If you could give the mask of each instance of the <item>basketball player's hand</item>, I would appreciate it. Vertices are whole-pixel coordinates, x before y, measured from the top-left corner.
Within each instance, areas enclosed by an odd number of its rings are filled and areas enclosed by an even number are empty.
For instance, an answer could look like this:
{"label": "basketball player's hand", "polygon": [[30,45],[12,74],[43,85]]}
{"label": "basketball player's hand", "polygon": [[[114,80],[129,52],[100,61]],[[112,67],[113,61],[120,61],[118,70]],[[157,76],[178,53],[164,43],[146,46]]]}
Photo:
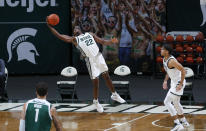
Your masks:
{"label": "basketball player's hand", "polygon": [[118,39],[114,37],[114,38],[111,39],[112,43],[117,44],[118,43]]}
{"label": "basketball player's hand", "polygon": [[47,15],[46,20],[47,26],[51,26],[50,25],[48,22],[48,17]]}
{"label": "basketball player's hand", "polygon": [[182,85],[178,85],[177,84],[176,91],[180,91],[182,87]]}
{"label": "basketball player's hand", "polygon": [[163,89],[166,90],[168,89],[167,84],[167,82],[165,80],[163,83]]}

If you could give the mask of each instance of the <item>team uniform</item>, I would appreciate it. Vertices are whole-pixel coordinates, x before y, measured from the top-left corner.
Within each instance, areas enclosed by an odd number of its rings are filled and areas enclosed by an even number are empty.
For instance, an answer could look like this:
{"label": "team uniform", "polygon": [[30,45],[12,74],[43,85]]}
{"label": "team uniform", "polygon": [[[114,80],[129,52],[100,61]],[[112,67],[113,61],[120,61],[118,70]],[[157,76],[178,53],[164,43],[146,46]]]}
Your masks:
{"label": "team uniform", "polygon": [[102,55],[99,51],[99,48],[92,35],[88,33],[87,33],[80,35],[76,37],[75,36],[77,43],[77,49],[79,49],[82,55],[83,56],[85,57],[85,61],[88,69],[89,74],[91,79],[95,79],[96,78],[102,73],[108,71],[108,68],[106,63],[105,60]]}
{"label": "team uniform", "polygon": [[183,93],[185,86],[186,80],[184,80],[183,85],[180,91],[176,91],[176,88],[179,83],[180,83],[181,79],[181,71],[179,71],[179,70],[175,68],[171,68],[171,70],[168,66],[168,62],[172,59],[177,60],[172,56],[170,56],[166,61],[164,58],[163,63],[164,68],[168,75],[171,80],[170,89],[168,93],[170,93],[174,95],[180,96],[184,94]]}
{"label": "team uniform", "polygon": [[48,101],[41,99],[36,98],[31,100],[30,100],[26,103],[25,120],[25,131],[50,131],[51,127],[51,124],[52,118],[50,113],[51,105]]}
{"label": "team uniform", "polygon": [[[172,56],[170,56],[167,60],[163,59],[163,64],[164,68],[168,75],[171,80],[170,88],[164,101],[164,103],[168,110],[171,116],[182,115],[183,115],[183,108],[181,104],[180,103],[180,99],[183,94],[183,93],[185,86],[186,80],[183,81],[183,84],[181,90],[177,91],[176,92],[176,87],[180,84],[181,78],[181,71],[175,68],[169,68],[168,65],[169,61],[172,59],[176,61],[178,61]],[[178,120],[174,120],[174,127],[170,130],[173,131],[178,131],[184,129],[184,127],[182,125],[183,124],[185,126],[189,126],[189,125],[184,116],[184,118],[179,119],[181,120],[182,124],[180,124]]]}

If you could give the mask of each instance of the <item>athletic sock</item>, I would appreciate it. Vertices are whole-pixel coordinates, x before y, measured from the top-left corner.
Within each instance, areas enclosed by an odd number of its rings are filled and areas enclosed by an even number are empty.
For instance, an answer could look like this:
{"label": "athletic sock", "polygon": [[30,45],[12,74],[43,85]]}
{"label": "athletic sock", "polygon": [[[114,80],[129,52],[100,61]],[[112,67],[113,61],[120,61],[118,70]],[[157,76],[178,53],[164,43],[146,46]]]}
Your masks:
{"label": "athletic sock", "polygon": [[174,123],[179,124],[181,123],[178,121],[180,120],[176,119],[175,118]]}

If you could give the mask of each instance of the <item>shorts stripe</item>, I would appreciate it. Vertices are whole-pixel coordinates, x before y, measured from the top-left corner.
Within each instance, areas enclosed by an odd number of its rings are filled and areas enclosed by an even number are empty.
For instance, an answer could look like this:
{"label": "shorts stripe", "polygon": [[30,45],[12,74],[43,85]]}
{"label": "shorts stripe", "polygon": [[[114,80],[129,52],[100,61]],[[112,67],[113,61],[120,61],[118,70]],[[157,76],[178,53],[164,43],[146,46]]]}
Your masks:
{"label": "shorts stripe", "polygon": [[177,96],[181,96],[183,95],[178,95],[172,92],[169,92],[172,94]]}
{"label": "shorts stripe", "polygon": [[88,70],[89,74],[91,79],[93,79],[91,65],[88,57],[86,57],[85,60]]}

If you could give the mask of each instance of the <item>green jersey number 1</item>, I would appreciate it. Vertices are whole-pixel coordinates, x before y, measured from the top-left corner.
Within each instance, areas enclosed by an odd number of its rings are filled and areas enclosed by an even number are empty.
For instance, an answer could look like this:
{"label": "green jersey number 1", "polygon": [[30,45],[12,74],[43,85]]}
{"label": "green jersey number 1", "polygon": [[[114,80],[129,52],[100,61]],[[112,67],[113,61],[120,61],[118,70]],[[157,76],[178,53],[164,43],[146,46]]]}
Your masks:
{"label": "green jersey number 1", "polygon": [[39,109],[35,109],[36,114],[35,115],[35,122],[37,122],[38,121]]}

